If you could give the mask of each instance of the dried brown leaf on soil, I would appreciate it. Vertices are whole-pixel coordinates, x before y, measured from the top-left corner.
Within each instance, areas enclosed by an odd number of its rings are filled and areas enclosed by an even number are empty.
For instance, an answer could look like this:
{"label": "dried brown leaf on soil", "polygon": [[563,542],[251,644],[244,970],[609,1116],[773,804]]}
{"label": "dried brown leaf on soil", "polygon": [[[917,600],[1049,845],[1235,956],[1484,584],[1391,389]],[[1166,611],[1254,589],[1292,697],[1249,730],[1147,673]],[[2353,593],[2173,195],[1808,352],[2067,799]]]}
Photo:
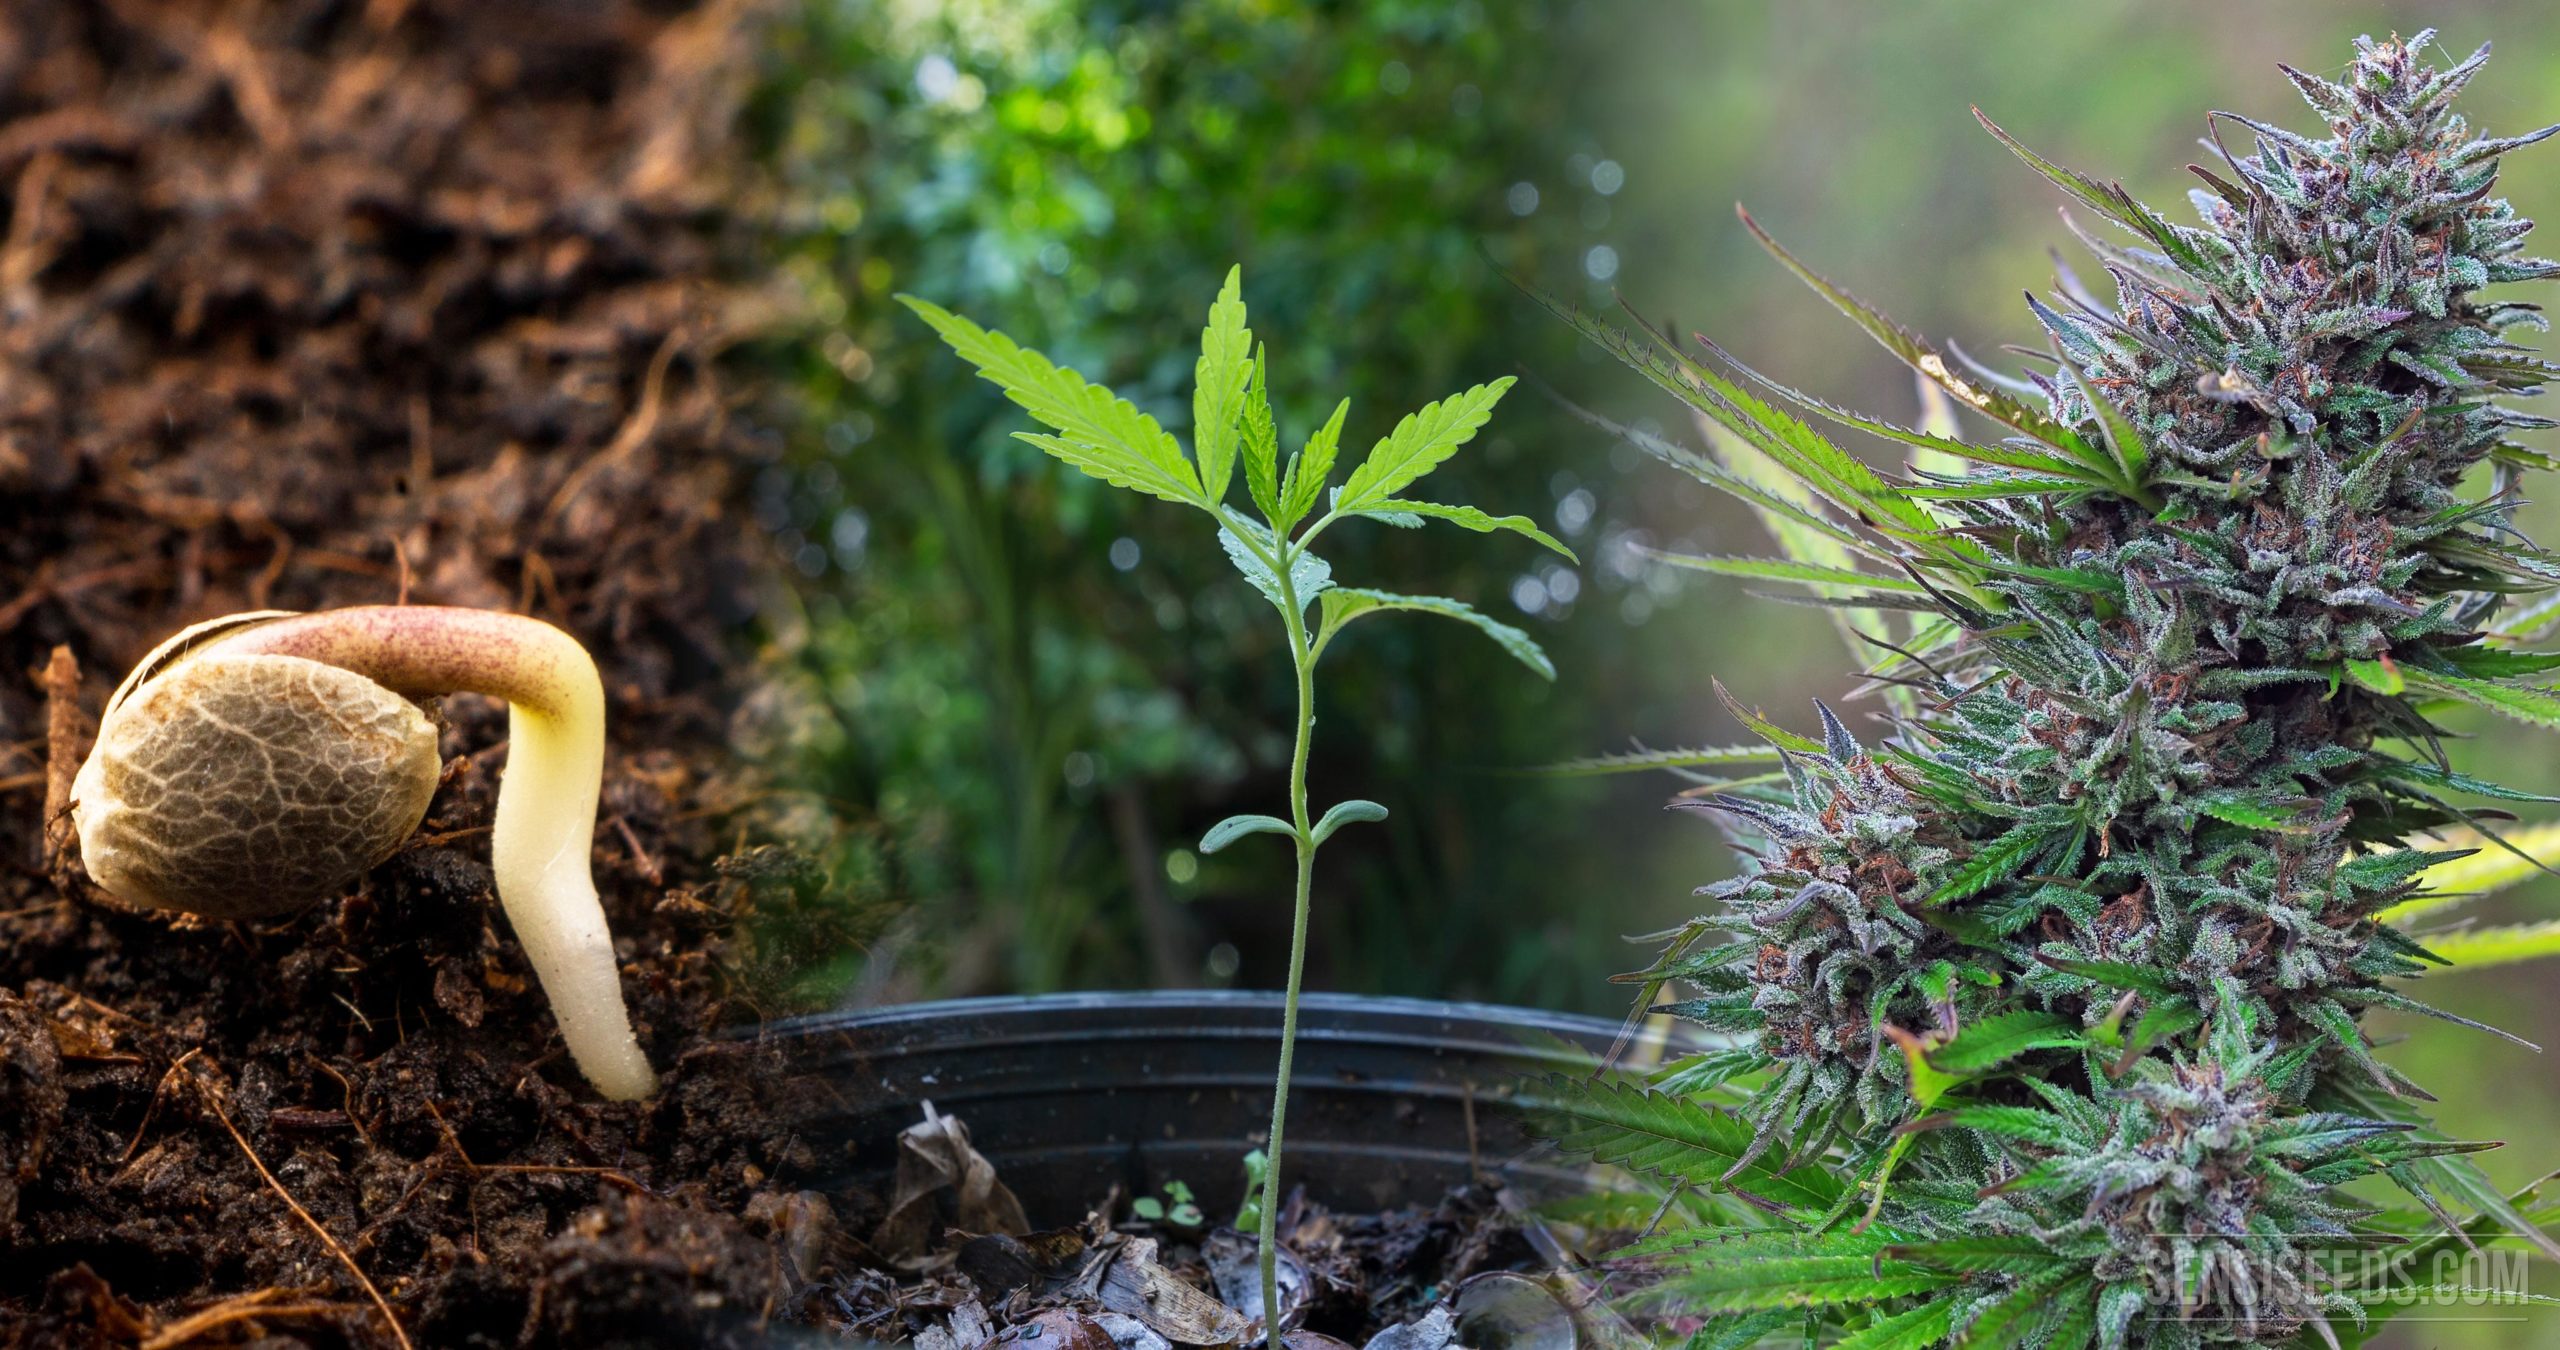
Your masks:
{"label": "dried brown leaf on soil", "polygon": [[970,1233],[1018,1236],[1032,1231],[1020,1201],[998,1176],[995,1167],[972,1146],[967,1126],[959,1117],[936,1112],[928,1102],[922,1119],[901,1133],[890,1207],[869,1243],[876,1252],[904,1269],[921,1270],[949,1262],[950,1254],[928,1252],[944,1204],[948,1204],[953,1225]]}

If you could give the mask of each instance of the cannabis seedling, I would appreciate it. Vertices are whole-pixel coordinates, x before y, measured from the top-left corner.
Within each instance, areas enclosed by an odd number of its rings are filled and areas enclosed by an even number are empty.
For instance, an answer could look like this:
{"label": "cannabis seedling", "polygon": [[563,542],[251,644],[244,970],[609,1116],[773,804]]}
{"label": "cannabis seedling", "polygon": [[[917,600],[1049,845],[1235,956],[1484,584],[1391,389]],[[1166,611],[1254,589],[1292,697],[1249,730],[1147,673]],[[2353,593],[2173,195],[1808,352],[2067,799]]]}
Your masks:
{"label": "cannabis seedling", "polygon": [[[1014,434],[1088,475],[1206,513],[1234,566],[1273,605],[1284,627],[1298,695],[1287,817],[1239,815],[1216,824],[1201,841],[1202,852],[1213,852],[1256,832],[1288,836],[1296,852],[1295,903],[1280,1058],[1269,1141],[1269,1196],[1277,1192],[1307,934],[1313,864],[1321,845],[1344,824],[1384,819],[1386,808],[1367,800],[1346,800],[1311,818],[1306,780],[1318,660],[1345,626],[1370,615],[1406,609],[1472,623],[1545,678],[1553,669],[1530,637],[1455,600],[1338,586],[1312,545],[1331,526],[1356,516],[1412,528],[1435,519],[1480,532],[1508,529],[1571,557],[1573,553],[1522,516],[1496,517],[1474,508],[1398,497],[1475,436],[1512,380],[1480,385],[1407,415],[1333,488],[1330,483],[1348,409],[1347,399],[1284,465],[1267,392],[1267,359],[1247,328],[1238,270],[1231,270],[1204,327],[1193,401],[1194,454],[1189,457],[1154,417],[1006,337],[914,297],[900,297],[960,354],[1052,432]],[[1276,1204],[1264,1203],[1259,1214],[1260,1271],[1266,1308],[1280,1308],[1276,1290]],[[1257,520],[1226,503],[1239,462]]]}
{"label": "cannabis seedling", "polygon": [[189,627],[153,651],[110,696],[95,746],[74,781],[74,815],[88,872],[106,892],[132,905],[225,920],[271,917],[323,900],[396,851],[421,822],[440,775],[436,730],[410,698],[473,690],[510,704],[510,752],[497,803],[491,855],[499,897],[553,1007],[571,1057],[603,1096],[624,1101],[649,1096],[657,1082],[628,1025],[611,939],[588,867],[604,754],[604,694],[593,660],[571,636],[535,619],[468,609],[402,605],[308,613],[248,612]]}
{"label": "cannabis seedling", "polygon": [[1142,1196],[1130,1202],[1134,1217],[1152,1222],[1163,1222],[1180,1229],[1198,1229],[1205,1221],[1205,1215],[1197,1203],[1195,1195],[1187,1184],[1177,1179],[1169,1181],[1162,1187],[1163,1197]]}

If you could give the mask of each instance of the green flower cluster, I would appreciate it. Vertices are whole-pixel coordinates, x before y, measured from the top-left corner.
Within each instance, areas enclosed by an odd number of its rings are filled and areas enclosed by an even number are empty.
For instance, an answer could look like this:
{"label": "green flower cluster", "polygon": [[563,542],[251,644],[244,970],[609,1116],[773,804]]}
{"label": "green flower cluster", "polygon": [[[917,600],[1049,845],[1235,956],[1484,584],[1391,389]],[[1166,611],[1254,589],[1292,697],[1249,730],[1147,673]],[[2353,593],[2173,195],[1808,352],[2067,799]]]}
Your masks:
{"label": "green flower cluster", "polygon": [[[1809,586],[1819,602],[1897,622],[1868,634],[1886,733],[1867,746],[1826,706],[1816,739],[1735,707],[1769,746],[1633,759],[1686,766],[1777,763],[1695,800],[1735,829],[1755,862],[1641,979],[1698,991],[1667,1007],[1734,1041],[1654,1085],[1699,1101],[1747,1088],[1730,1113],[1703,1104],[1670,1150],[1625,1095],[1560,1086],[1548,1104],[1573,1146],[1746,1202],[1747,1232],[1687,1230],[1642,1250],[1657,1306],[1713,1315],[1733,1344],[1829,1318],[1866,1344],[2196,1345],[2361,1335],[2373,1296],[2338,1273],[2347,1251],[2449,1222],[2448,1195],[2529,1241],[2550,1243],[2411,1113],[2423,1090],[2376,1057],[2358,1019],[2371,1007],[2433,1012],[2394,987],[2437,958],[2387,917],[2448,853],[2407,846],[2424,831],[2487,828],[2462,798],[2542,800],[2453,771],[2430,714],[2453,701],[2560,728],[2559,657],[2517,649],[2513,601],[2560,584],[2560,563],[2511,528],[2516,475],[2552,465],[2512,437],[2546,422],[2503,405],[2553,372],[2509,339],[2541,317],[2482,289],[2560,272],[2519,252],[2529,224],[2491,195],[2502,154],[2560,130],[2503,140],[2477,136],[2451,106],[2487,53],[2439,70],[2413,42],[2364,42],[2338,83],[2285,70],[2327,127],[2318,137],[2217,113],[2213,144],[2245,130],[2255,148],[2198,171],[2197,225],[2174,224],[2114,185],[2057,166],[1984,125],[2123,238],[2082,233],[2112,296],[2066,271],[2050,299],[2029,298],[2051,356],[2018,377],[1987,369],[1897,327],[1760,236],[1778,257],[2001,440],[1900,426],[1785,389],[1724,353],[1558,311],[1794,481],[1796,492],[1647,436],[1639,443],[1756,505],[1795,546],[1785,558],[1689,558],[1704,570]],[[1907,471],[1879,474],[1814,430],[1833,421],[1909,448]],[[2336,1188],[2382,1176],[2420,1203],[2407,1215],[2368,1210]]]}

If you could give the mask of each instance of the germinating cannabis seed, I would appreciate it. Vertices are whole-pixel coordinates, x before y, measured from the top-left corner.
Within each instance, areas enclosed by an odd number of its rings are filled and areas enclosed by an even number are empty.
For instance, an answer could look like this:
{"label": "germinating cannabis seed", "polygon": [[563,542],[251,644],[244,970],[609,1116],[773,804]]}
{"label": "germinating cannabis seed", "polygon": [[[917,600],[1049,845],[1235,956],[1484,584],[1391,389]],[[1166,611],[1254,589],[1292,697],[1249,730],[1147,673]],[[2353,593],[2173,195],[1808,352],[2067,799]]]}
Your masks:
{"label": "germinating cannabis seed", "polygon": [[[1769,775],[1724,780],[1706,801],[1755,860],[1642,979],[1695,990],[1664,1006],[1736,1042],[1661,1078],[1657,1092],[1559,1082],[1548,1110],[1566,1145],[1729,1195],[1784,1222],[1701,1232],[1690,1254],[1665,1259],[1654,1305],[1719,1316],[1697,1336],[1730,1345],[1805,1326],[1811,1308],[1868,1342],[2184,1346],[2353,1337],[2370,1312],[2311,1258],[2357,1249],[2359,1231],[2425,1232],[2459,1206],[2560,1254],[2461,1153],[2489,1146],[2421,1137],[2418,1087],[2374,1054],[2359,1019],[2371,1007],[2433,1013],[2394,986],[2434,957],[2399,921],[2447,852],[2402,847],[2422,830],[2485,825],[2463,797],[2538,800],[2452,771],[2431,716],[2453,702],[2560,729],[2559,656],[2519,651],[2555,611],[2549,601],[2504,618],[2512,596],[2552,592],[2560,561],[2512,531],[2515,479],[2550,463],[2513,437],[2542,423],[2500,402],[2536,392],[2555,370],[2511,343],[2540,316],[2481,290],[2560,272],[2520,251],[2529,224],[2490,193],[2502,154],[2554,134],[2482,139],[2450,107],[2487,54],[2436,69],[2413,42],[2364,42],[2338,82],[2284,70],[2329,128],[2318,137],[2217,113],[2214,144],[2249,133],[2255,152],[2199,169],[2198,226],[2175,225],[2114,185],[2054,165],[1984,124],[2111,231],[2080,234],[2101,272],[2029,302],[2051,354],[2015,377],[1954,361],[1811,271],[1744,219],[1777,258],[1951,399],[1999,428],[1989,440],[1913,429],[1796,394],[1725,355],[1556,310],[1689,404],[1731,442],[1718,453],[1766,459],[1801,495],[1647,436],[1637,442],[1758,507],[1790,556],[1682,560],[1709,571],[1798,585],[1863,617],[1886,734],[1862,738],[1825,706],[1814,738],[1732,706],[1770,745],[1620,760]],[[1879,474],[1786,407],[1906,446],[1907,469]],[[2385,1216],[2340,1188],[2379,1177],[2417,1205]],[[1696,1096],[1740,1079],[1752,1091],[1734,1119]],[[2487,463],[2494,490],[2466,497],[2463,481]]]}
{"label": "germinating cannabis seed", "polygon": [[103,889],[133,904],[226,920],[269,917],[299,909],[340,890],[400,847],[423,817],[441,771],[435,728],[416,706],[363,676],[300,657],[192,660],[147,683],[126,703],[110,709],[97,744],[75,783],[76,820],[87,870]]}
{"label": "germinating cannabis seed", "polygon": [[74,780],[74,814],[86,866],[101,888],[131,904],[224,920],[272,917],[333,896],[397,849],[423,821],[440,769],[434,728],[407,696],[468,690],[495,694],[510,703],[511,741],[491,842],[498,895],[553,1007],[573,1060],[603,1095],[621,1100],[648,1096],[657,1082],[630,1029],[611,940],[588,868],[604,751],[604,696],[592,659],[564,632],[534,620],[474,610],[405,606],[355,608],[308,615],[258,611],[189,627],[148,656],[109,700],[94,749]]}

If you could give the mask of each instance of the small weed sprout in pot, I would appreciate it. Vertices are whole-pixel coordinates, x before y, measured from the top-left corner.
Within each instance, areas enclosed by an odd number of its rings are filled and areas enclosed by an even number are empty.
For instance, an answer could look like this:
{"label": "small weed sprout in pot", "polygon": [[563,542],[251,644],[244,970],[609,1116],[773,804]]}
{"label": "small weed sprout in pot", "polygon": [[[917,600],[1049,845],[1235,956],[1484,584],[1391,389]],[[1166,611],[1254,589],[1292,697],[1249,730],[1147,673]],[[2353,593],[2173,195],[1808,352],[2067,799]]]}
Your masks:
{"label": "small weed sprout in pot", "polygon": [[190,627],[152,651],[109,698],[94,748],[74,780],[73,809],[85,865],[98,886],[127,904],[226,921],[291,913],[336,893],[397,850],[422,822],[440,774],[436,730],[410,698],[471,690],[510,704],[510,749],[497,804],[491,852],[498,896],[552,1006],[573,1061],[603,1096],[624,1101],[650,1096],[657,1081],[629,1026],[611,939],[589,870],[604,751],[604,693],[593,660],[571,636],[538,620],[472,609],[402,606],[237,614]]}
{"label": "small weed sprout in pot", "polygon": [[[1512,381],[1500,378],[1405,415],[1335,486],[1332,480],[1349,406],[1348,399],[1285,461],[1267,394],[1268,360],[1248,330],[1238,271],[1231,271],[1208,316],[1196,369],[1192,455],[1150,415],[1012,340],[920,299],[900,297],[960,355],[1051,431],[1015,434],[1088,475],[1203,513],[1238,570],[1272,606],[1285,632],[1296,685],[1296,715],[1287,814],[1233,816],[1209,830],[1200,847],[1211,853],[1259,832],[1289,838],[1296,857],[1295,899],[1282,1040],[1258,1228],[1263,1307],[1281,1307],[1275,1288],[1277,1195],[1315,859],[1323,843],[1343,825],[1384,819],[1385,807],[1362,799],[1339,802],[1318,816],[1310,812],[1306,772],[1315,714],[1315,677],[1319,660],[1347,625],[1374,615],[1403,610],[1438,615],[1474,625],[1543,677],[1553,678],[1552,666],[1528,635],[1455,600],[1341,586],[1312,546],[1332,526],[1358,517],[1411,527],[1435,519],[1478,532],[1515,531],[1571,558],[1573,553],[1522,516],[1497,517],[1472,507],[1399,496],[1475,436]],[[1252,513],[1228,502],[1239,466]]]}
{"label": "small weed sprout in pot", "polygon": [[[2422,1114],[2425,1092],[2377,1054],[2363,1020],[2372,1009],[2439,1015],[2401,987],[2429,966],[2560,954],[2560,926],[2473,932],[2432,923],[2481,879],[2437,871],[2463,857],[2445,838],[2504,850],[2489,802],[2552,802],[2453,769],[2436,718],[2456,705],[2560,729],[2559,657],[2523,648],[2551,628],[2560,561],[2512,528],[2519,479],[2553,464],[2515,435],[2550,423],[2505,406],[2555,373],[2512,340],[2542,318],[2483,289],[2560,273],[2520,250],[2529,223],[2491,193],[2502,155],[2560,130],[2500,140],[2476,135],[2450,105],[2487,56],[2435,66],[2414,41],[2363,42],[2335,81],[2284,70],[2325,125],[2315,136],[2217,113],[2193,226],[2174,224],[2112,184],[2055,165],[1984,125],[2087,212],[2110,300],[2065,269],[2052,300],[2028,298],[2049,345],[2019,376],[1980,368],[1890,322],[1750,228],[1781,262],[1918,373],[1940,406],[1920,429],[1815,400],[1759,376],[1718,348],[1554,309],[1693,410],[1711,433],[1706,454],[1637,434],[1634,442],[1756,507],[1787,556],[1678,560],[1716,574],[1798,585],[1853,620],[1884,734],[1859,733],[1826,706],[1809,736],[1727,700],[1765,745],[1623,757],[1587,768],[1672,767],[1721,776],[1692,799],[1740,836],[1752,863],[1636,982],[1730,1044],[1642,1083],[1552,1082],[1540,1097],[1552,1134],[1584,1153],[1654,1174],[1687,1199],[1629,1259],[1649,1273],[1648,1305],[1703,1320],[1692,1343],[2087,1347],[2355,1343],[2409,1302],[2524,1292],[2461,1288],[2443,1259],[2500,1240],[2560,1258],[2531,1195],[2507,1196]],[[1836,422],[1898,446],[1909,462],[1880,473],[1815,429]]]}

